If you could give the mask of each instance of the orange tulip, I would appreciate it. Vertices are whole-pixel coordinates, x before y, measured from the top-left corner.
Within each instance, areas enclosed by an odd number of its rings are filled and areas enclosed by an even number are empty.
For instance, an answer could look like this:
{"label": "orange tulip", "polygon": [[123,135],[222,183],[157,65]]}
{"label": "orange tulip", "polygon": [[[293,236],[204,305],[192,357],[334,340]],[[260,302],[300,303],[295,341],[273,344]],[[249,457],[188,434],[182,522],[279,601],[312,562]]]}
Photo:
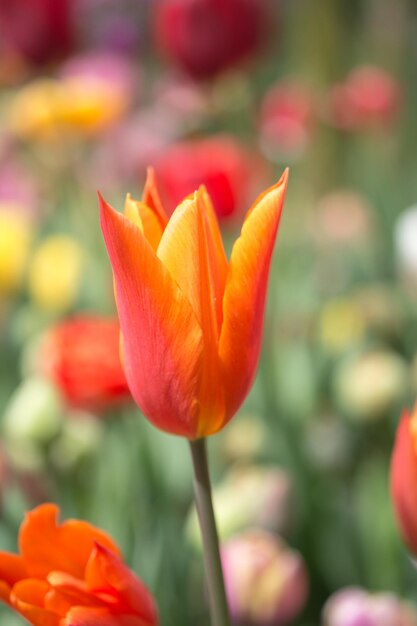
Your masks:
{"label": "orange tulip", "polygon": [[103,233],[114,274],[116,297],[123,343],[123,357],[126,376],[134,399],[150,421],[163,430],[192,439],[210,435],[221,429],[238,410],[253,382],[259,357],[269,269],[287,185],[287,171],[279,182],[261,195],[246,215],[241,234],[234,245],[229,263],[226,257],[215,213],[208,192],[202,187],[178,206],[168,221],[158,195],[153,174],[149,173],[142,202],[127,197],[124,216],[118,213],[101,199],[101,220]]}
{"label": "orange tulip", "polygon": [[0,599],[8,604],[35,626],[156,626],[158,622],[156,608],[152,597],[144,585],[126,566],[121,559],[119,551],[112,539],[102,531],[83,521],[70,520],[62,524],[57,524],[58,507],[52,504],[44,504],[27,513],[19,534],[20,556],[0,551]]}
{"label": "orange tulip", "polygon": [[391,463],[391,473],[390,477],[391,487],[391,496],[398,525],[404,540],[410,550],[417,556],[417,404],[412,415],[405,411],[402,416],[398,428]]}

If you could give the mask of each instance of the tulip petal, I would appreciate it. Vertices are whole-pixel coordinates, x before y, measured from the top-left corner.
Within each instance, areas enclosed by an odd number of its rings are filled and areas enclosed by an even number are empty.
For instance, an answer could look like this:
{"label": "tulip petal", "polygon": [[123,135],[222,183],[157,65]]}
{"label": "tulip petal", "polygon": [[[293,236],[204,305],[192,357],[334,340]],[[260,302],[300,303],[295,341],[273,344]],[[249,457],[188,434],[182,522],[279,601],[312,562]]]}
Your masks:
{"label": "tulip petal", "polygon": [[1,601],[7,604],[10,604],[10,597],[11,587],[6,583],[2,581],[0,581],[0,601]]}
{"label": "tulip petal", "polygon": [[161,221],[152,209],[142,202],[133,200],[128,193],[125,203],[124,215],[138,226],[142,231],[147,240],[153,249],[156,251],[162,236],[164,228],[161,224]]}
{"label": "tulip petal", "polygon": [[157,610],[151,594],[141,580],[134,575],[119,558],[101,545],[97,544],[87,565],[85,578],[87,585],[96,595],[113,596],[115,604],[114,610],[129,614],[132,613],[142,618],[147,623],[153,623],[157,621]]}
{"label": "tulip petal", "polygon": [[34,577],[46,577],[50,571],[61,570],[78,577],[82,577],[95,542],[98,541],[114,552],[119,552],[116,545],[108,535],[84,521],[69,520],[58,526],[58,518],[59,510],[57,506],[52,504],[44,504],[27,513],[25,519],[20,528],[19,539],[20,551],[30,575]]}
{"label": "tulip petal", "polygon": [[130,616],[114,615],[107,610],[102,608],[80,607],[73,607],[68,613],[65,619],[61,621],[59,626],[156,626],[156,622],[154,623],[144,622],[142,619],[135,616]]}
{"label": "tulip petal", "polygon": [[199,190],[194,197],[184,200],[174,212],[165,230],[158,248],[157,254],[192,306],[202,330],[204,339],[204,363],[201,369],[201,375],[199,395],[200,412],[199,417],[199,429],[195,436],[201,436],[217,429],[217,425],[223,421],[224,407],[219,376],[218,351],[218,342],[221,320],[221,304],[223,297],[225,269],[224,270],[225,257],[219,251],[218,242],[213,225],[206,213],[207,201],[204,190]]}
{"label": "tulip petal", "polygon": [[152,167],[148,167],[147,172],[147,177],[142,197],[142,203],[151,209],[159,221],[163,231],[168,222],[168,218],[160,198],[157,186],[156,178],[154,169]]}
{"label": "tulip petal", "polygon": [[417,556],[417,499],[416,495],[417,483],[417,451],[416,440],[412,432],[412,421],[417,417],[416,413],[411,419],[408,412],[404,412],[399,423],[391,462],[390,485],[392,498],[400,531],[405,541],[413,553]]}
{"label": "tulip petal", "polygon": [[44,604],[45,597],[49,590],[49,586],[47,582],[37,579],[26,579],[17,583],[13,588],[11,594],[11,605],[19,612],[34,626],[58,626],[60,619],[59,615],[45,609]]}
{"label": "tulip petal", "polygon": [[[51,590],[67,601],[72,605],[95,606],[105,606],[106,603],[90,592],[84,580],[79,579],[64,572],[52,572],[47,576],[47,580],[51,587]],[[46,608],[52,609],[52,604],[56,601],[56,597],[48,594],[46,604]]]}
{"label": "tulip petal", "polygon": [[225,252],[217,218],[211,199],[204,185],[199,188],[197,197],[201,205],[206,218],[206,225],[208,230],[207,241],[207,250],[209,257],[209,266],[211,270],[211,279],[214,284],[214,292],[216,299],[215,303],[219,329],[221,328],[223,316],[223,307],[222,303],[229,267],[228,261]]}
{"label": "tulip petal", "polygon": [[236,412],[249,390],[255,375],[260,353],[267,286],[271,259],[287,187],[288,173],[286,170],[279,182],[261,195],[247,214],[240,236],[233,247],[223,302],[223,323],[219,346],[219,352],[222,376],[224,383],[226,398],[226,411],[228,420]]}
{"label": "tulip petal", "polygon": [[12,585],[27,576],[27,569],[23,559],[17,555],[5,552],[0,552],[0,580]]}
{"label": "tulip petal", "polygon": [[115,211],[101,199],[101,220],[103,233],[112,266],[116,287],[118,311],[123,338],[123,354],[126,376],[133,396],[145,415],[157,426],[168,432],[194,438],[198,411],[196,392],[203,348],[203,341],[201,329],[189,302],[156,255],[138,227],[122,215]]}

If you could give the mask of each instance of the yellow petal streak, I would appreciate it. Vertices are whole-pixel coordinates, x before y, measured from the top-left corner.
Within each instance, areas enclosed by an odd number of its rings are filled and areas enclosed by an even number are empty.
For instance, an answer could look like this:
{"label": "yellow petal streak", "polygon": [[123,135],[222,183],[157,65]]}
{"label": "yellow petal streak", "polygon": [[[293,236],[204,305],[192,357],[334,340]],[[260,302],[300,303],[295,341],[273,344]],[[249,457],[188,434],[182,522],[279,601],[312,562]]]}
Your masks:
{"label": "yellow petal streak", "polygon": [[199,400],[200,398],[199,436],[207,435],[217,431],[223,422],[224,416],[223,390],[219,376],[218,345],[221,320],[220,304],[223,298],[226,260],[223,249],[216,240],[217,232],[206,210],[206,199],[202,190],[195,194],[193,199],[186,199],[174,212],[162,237],[157,254],[191,305],[203,332],[204,348],[204,364],[201,371]]}
{"label": "yellow petal streak", "polygon": [[140,201],[135,200],[128,194],[125,201],[124,214],[127,218],[138,226],[153,249],[156,251],[163,233],[163,229],[159,218],[150,207]]}
{"label": "yellow petal streak", "polygon": [[149,207],[157,217],[163,230],[168,222],[168,218],[160,198],[157,186],[155,173],[153,168],[149,167],[147,170],[147,177],[142,197],[142,203]]}

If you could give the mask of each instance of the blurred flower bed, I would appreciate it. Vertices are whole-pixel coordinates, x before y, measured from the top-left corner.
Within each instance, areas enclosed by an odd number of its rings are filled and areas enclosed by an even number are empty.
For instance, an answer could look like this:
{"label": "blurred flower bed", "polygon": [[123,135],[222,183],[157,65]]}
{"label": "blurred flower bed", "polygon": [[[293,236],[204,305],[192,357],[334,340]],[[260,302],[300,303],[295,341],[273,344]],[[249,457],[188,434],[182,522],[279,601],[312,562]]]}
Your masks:
{"label": "blurred flower bed", "polygon": [[[415,114],[417,105],[416,8],[404,1],[240,0],[3,0],[0,4],[0,372],[0,549],[13,550],[23,511],[49,499],[59,504],[65,517],[81,517],[110,532],[157,599],[163,625],[207,624],[200,542],[193,508],[189,458],[184,441],[153,430],[132,403],[119,358],[119,341],[111,271],[100,235],[96,190],[121,207],[127,191],[140,198],[151,165],[165,206],[171,213],[179,201],[204,182],[212,197],[226,241],[232,243],[244,214],[261,190],[278,179],[287,163],[291,166],[290,185],[272,270],[262,358],[257,381],[242,411],[209,445],[228,597],[235,624],[255,626],[417,626],[417,573],[398,536],[388,490],[388,472],[395,431],[404,405],[411,408],[417,396],[417,164]],[[0,617],[12,626],[24,623],[2,606]]]}

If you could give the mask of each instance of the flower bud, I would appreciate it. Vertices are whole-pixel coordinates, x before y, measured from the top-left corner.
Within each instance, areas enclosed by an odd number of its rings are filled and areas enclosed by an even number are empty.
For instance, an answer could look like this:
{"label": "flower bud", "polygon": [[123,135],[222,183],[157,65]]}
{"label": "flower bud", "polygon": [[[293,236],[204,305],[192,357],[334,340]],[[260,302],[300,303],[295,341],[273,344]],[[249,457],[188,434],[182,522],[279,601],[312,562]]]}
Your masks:
{"label": "flower bud", "polygon": [[371,594],[361,588],[351,587],[336,592],[328,600],[323,611],[323,626],[415,626],[417,622],[417,611],[391,593],[381,593]]}
{"label": "flower bud", "polygon": [[308,591],[308,581],[303,561],[300,555],[286,546],[280,539],[267,533],[258,531],[249,531],[231,539],[224,544],[221,551],[227,596],[233,620],[238,624],[249,624],[253,626],[275,626],[289,624],[302,610],[306,600]]}
{"label": "flower bud", "polygon": [[404,411],[398,426],[391,462],[390,480],[391,492],[391,497],[398,525],[403,538],[408,547],[414,555],[417,555],[417,500],[415,496],[417,488],[417,410],[415,409],[412,415]]}

